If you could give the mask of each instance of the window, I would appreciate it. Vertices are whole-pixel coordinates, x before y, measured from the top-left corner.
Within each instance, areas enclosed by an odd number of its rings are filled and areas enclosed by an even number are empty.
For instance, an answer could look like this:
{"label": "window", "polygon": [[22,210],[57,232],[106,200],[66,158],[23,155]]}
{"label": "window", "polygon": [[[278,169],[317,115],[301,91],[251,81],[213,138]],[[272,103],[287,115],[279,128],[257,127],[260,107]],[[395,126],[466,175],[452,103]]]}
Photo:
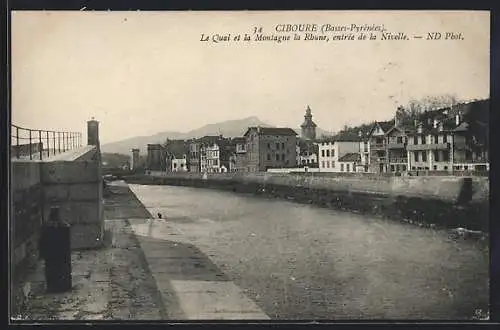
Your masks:
{"label": "window", "polygon": [[435,135],[434,138],[434,143],[437,144],[438,144],[438,135]]}
{"label": "window", "polygon": [[330,150],[326,150],[326,157],[330,157]]}
{"label": "window", "polygon": [[279,161],[280,160],[279,155],[280,154],[276,154],[276,161]]}
{"label": "window", "polygon": [[305,165],[306,164],[306,160],[302,160],[302,164]]}
{"label": "window", "polygon": [[322,161],[322,168],[325,168],[325,163],[326,162]]}
{"label": "window", "polygon": [[327,168],[330,168],[330,161],[327,161],[326,164],[327,164]]}
{"label": "window", "polygon": [[403,143],[403,139],[400,135],[400,137],[397,137],[397,142],[398,144],[402,144]]}
{"label": "window", "polygon": [[412,166],[412,170],[415,171],[416,169],[416,167],[414,166]]}
{"label": "window", "polygon": [[414,156],[415,162],[418,162],[419,160],[418,154],[419,156],[418,151],[414,151]]}
{"label": "window", "polygon": [[437,169],[437,165],[434,165],[433,168],[434,171],[438,170]]}
{"label": "window", "polygon": [[331,167],[334,168],[335,168],[335,163],[333,160],[331,163]]}
{"label": "window", "polygon": [[448,170],[448,166],[444,166],[444,170],[447,171]]}
{"label": "window", "polygon": [[267,160],[270,161],[271,160],[271,156],[268,152],[267,156]]}
{"label": "window", "polygon": [[349,172],[350,172],[350,164],[348,164],[350,163],[346,164],[346,171]]}
{"label": "window", "polygon": [[356,168],[355,164],[353,164],[352,171],[355,172],[356,172]]}
{"label": "window", "polygon": [[418,145],[418,136],[414,136],[414,144],[417,145]]}
{"label": "window", "polygon": [[391,165],[390,167],[392,173],[393,171],[394,173],[395,169],[394,165]]}
{"label": "window", "polygon": [[427,153],[426,152],[422,152],[422,161],[425,162],[427,161]]}
{"label": "window", "polygon": [[325,150],[323,150],[325,149],[321,150],[321,156],[324,157],[325,157]]}
{"label": "window", "polygon": [[406,170],[406,165],[402,165],[402,171],[405,172]]}
{"label": "window", "polygon": [[285,154],[282,154],[282,161],[284,161],[286,156]]}
{"label": "window", "polygon": [[424,135],[423,134],[421,138],[422,140],[422,144],[426,144],[426,136]]}
{"label": "window", "polygon": [[276,143],[276,149],[279,150],[280,148],[280,147],[279,143]]}
{"label": "window", "polygon": [[433,151],[434,155],[434,159],[437,163],[438,162],[440,161],[439,156],[439,151],[437,150],[435,150]]}
{"label": "window", "polygon": [[285,144],[283,143],[281,143],[281,148],[284,149],[285,149]]}
{"label": "window", "polygon": [[445,135],[447,134],[443,135],[443,143],[447,143],[447,135]]}
{"label": "window", "polygon": [[468,170],[468,166],[466,164],[464,167],[464,170]]}
{"label": "window", "polygon": [[341,172],[345,171],[344,170],[344,165],[342,162],[341,167]]}
{"label": "window", "polygon": [[444,152],[443,153],[443,161],[448,162],[449,160],[449,153],[450,152],[446,151]]}
{"label": "window", "polygon": [[334,157],[335,157],[335,151],[333,148],[331,151],[331,156]]}

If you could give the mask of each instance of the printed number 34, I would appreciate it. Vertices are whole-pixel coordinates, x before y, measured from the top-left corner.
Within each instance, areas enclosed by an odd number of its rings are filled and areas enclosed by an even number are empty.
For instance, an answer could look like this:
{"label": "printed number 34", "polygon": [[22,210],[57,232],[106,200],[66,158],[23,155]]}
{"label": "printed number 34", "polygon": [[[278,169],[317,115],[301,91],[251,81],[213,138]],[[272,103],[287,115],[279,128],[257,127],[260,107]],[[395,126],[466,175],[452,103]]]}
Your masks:
{"label": "printed number 34", "polygon": [[258,32],[261,33],[262,31],[262,27],[255,27],[254,26],[253,31],[254,34]]}

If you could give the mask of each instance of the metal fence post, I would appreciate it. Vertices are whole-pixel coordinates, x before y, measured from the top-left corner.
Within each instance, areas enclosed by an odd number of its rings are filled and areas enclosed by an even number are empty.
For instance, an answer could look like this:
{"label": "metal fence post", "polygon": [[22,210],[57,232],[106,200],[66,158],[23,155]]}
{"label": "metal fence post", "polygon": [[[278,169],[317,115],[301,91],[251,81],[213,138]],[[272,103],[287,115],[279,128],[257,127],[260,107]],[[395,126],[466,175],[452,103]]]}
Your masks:
{"label": "metal fence post", "polygon": [[49,137],[49,133],[47,130],[46,134],[47,146],[47,157],[51,156],[50,155],[50,144]]}
{"label": "metal fence post", "polygon": [[32,150],[32,132],[33,131],[29,130],[29,146],[30,160],[32,160],[32,153],[33,155]]}
{"label": "metal fence post", "polygon": [[16,127],[16,156],[18,160],[20,158],[19,141],[19,127]]}
{"label": "metal fence post", "polygon": [[43,158],[43,152],[42,135],[42,131],[40,130],[38,131],[39,139],[39,145],[38,145],[40,156],[39,155],[41,161]]}
{"label": "metal fence post", "polygon": [[57,132],[58,138],[58,152],[61,153],[61,136],[60,132]]}
{"label": "metal fence post", "polygon": [[53,152],[54,156],[56,153],[56,136],[55,138],[56,133],[57,132],[53,131],[53,150],[54,148]]}

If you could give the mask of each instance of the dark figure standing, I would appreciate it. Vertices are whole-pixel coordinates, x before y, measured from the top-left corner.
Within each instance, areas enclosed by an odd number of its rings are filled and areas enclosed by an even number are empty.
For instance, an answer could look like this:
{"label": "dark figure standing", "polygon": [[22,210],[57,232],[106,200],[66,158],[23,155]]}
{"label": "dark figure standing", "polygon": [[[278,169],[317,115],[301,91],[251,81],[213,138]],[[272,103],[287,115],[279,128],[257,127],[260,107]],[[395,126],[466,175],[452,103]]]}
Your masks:
{"label": "dark figure standing", "polygon": [[51,207],[49,218],[47,222],[43,224],[40,240],[39,249],[41,258],[45,260],[45,271],[46,287],[48,292],[65,292],[71,290],[72,286],[71,267],[71,253],[70,230],[70,225],[60,220],[59,207]]}

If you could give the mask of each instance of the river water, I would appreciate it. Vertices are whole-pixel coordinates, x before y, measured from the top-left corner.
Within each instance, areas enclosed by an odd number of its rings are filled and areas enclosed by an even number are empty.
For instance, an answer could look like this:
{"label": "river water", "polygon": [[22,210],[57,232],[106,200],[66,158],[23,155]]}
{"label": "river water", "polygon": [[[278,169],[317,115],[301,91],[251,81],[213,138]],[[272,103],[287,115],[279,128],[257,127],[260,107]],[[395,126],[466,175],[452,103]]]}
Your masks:
{"label": "river water", "polygon": [[487,310],[489,293],[489,255],[487,241],[456,239],[450,236],[447,231],[431,229],[303,204],[214,190],[182,187],[130,185],[132,190],[155,218],[161,212],[163,219],[146,222],[142,220],[131,221],[137,234],[196,246],[250,298],[254,300],[265,313],[275,319],[469,319],[477,309]]}

